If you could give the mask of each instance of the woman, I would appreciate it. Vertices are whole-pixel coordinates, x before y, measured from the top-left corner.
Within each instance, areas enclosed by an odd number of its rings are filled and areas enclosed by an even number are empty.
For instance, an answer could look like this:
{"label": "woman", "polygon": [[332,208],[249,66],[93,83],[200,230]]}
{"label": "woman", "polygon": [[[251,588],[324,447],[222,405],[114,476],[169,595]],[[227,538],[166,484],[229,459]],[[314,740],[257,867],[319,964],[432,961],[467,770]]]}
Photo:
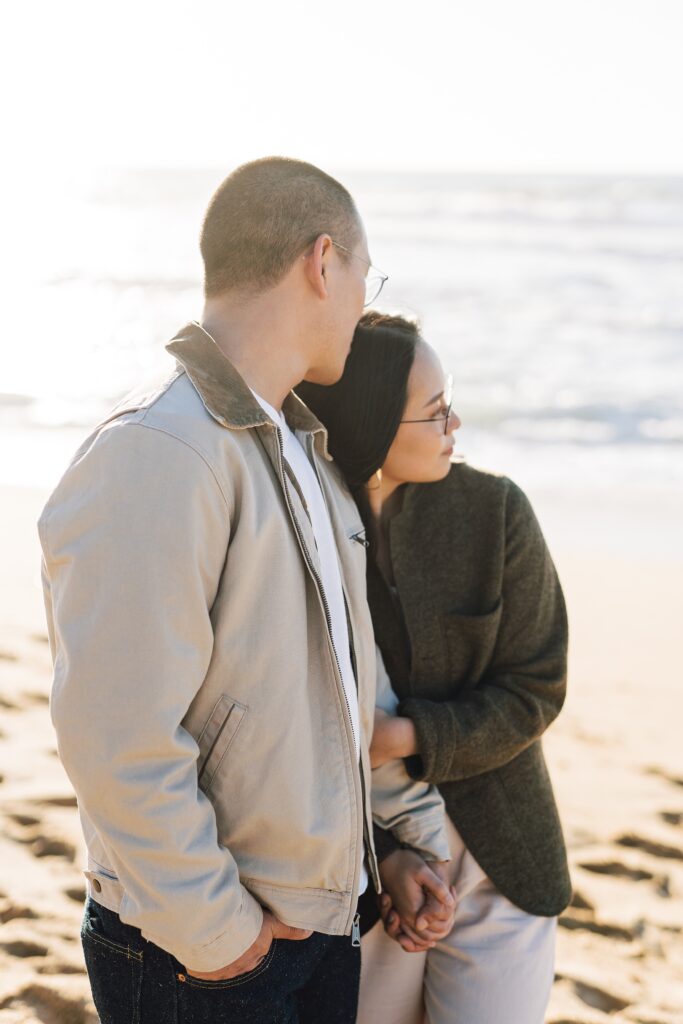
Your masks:
{"label": "woman", "polygon": [[[372,746],[373,766],[401,756],[411,777],[437,784],[448,811],[452,872],[458,900],[453,930],[432,947],[401,918],[406,899],[390,868],[397,845],[386,832],[377,836],[386,895],[382,907],[383,920],[364,936],[359,1024],[419,1024],[422,994],[428,1024],[542,1024],[552,982],[557,917],[572,897],[565,845],[541,745],[542,734],[560,711],[565,697],[567,629],[565,605],[557,575],[528,499],[510,479],[451,460],[460,420],[451,409],[440,361],[411,320],[369,312],[360,321],[342,379],[331,388],[303,383],[296,391],[329,430],[329,449],[338,462],[359,505],[369,541],[368,592],[376,638],[399,701],[396,716],[378,716]],[[394,938],[417,952],[408,956]]]}

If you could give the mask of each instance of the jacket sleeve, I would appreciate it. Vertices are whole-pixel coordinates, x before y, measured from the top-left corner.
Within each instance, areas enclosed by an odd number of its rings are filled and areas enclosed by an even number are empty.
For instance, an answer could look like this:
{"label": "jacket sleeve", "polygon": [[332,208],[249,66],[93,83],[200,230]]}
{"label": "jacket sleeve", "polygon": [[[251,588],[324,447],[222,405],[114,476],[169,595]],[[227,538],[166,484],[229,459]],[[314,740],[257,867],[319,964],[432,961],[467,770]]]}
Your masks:
{"label": "jacket sleeve", "polygon": [[501,619],[491,661],[479,685],[450,700],[439,702],[410,697],[399,704],[398,713],[411,718],[415,726],[419,754],[404,760],[411,777],[439,783],[466,779],[503,766],[541,737],[563,706],[566,690],[568,628],[565,603],[557,574],[529,500],[519,487],[510,481],[507,499],[505,561],[503,573]]}
{"label": "jacket sleeve", "polygon": [[119,916],[191,969],[210,972],[234,961],[252,945],[262,926],[262,908],[240,883],[237,866],[228,849],[219,845],[214,809],[197,784],[198,745],[182,723],[208,671],[214,640],[210,612],[225,563],[230,527],[227,499],[204,457],[181,440],[140,423],[116,424],[99,434],[93,445],[72,464],[42,514],[38,527],[43,549],[47,614],[54,659],[54,677],[50,706],[60,757],[82,808],[98,834],[125,892]]}
{"label": "jacket sleeve", "polygon": [[[380,861],[401,844],[408,845],[422,854],[425,860],[450,860],[450,852],[445,826],[445,808],[443,799],[435,786],[411,780],[402,759],[396,759],[372,770],[371,799],[375,839],[379,834],[380,848],[377,852]],[[379,648],[376,647],[377,669],[376,707],[395,716],[398,701],[392,689]]]}

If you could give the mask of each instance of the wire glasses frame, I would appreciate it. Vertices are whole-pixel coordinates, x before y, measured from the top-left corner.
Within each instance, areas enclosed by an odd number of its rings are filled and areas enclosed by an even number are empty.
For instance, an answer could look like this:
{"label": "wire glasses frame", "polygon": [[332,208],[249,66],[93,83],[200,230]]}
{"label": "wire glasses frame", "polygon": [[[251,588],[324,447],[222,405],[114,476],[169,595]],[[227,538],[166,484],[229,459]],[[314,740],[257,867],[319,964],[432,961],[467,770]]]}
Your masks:
{"label": "wire glasses frame", "polygon": [[451,416],[453,396],[453,379],[452,374],[449,374],[446,379],[444,390],[444,399],[447,403],[445,412],[440,414],[423,419],[412,419],[398,421],[401,423],[411,423],[438,422],[443,419],[444,421],[444,436],[448,433],[448,424]]}
{"label": "wire glasses frame", "polygon": [[365,284],[366,297],[364,304],[364,308],[368,306],[376,300],[389,277],[377,268],[369,261],[351,251],[351,250],[332,239],[333,245],[355,258],[360,260],[368,266],[368,273],[366,277]]}

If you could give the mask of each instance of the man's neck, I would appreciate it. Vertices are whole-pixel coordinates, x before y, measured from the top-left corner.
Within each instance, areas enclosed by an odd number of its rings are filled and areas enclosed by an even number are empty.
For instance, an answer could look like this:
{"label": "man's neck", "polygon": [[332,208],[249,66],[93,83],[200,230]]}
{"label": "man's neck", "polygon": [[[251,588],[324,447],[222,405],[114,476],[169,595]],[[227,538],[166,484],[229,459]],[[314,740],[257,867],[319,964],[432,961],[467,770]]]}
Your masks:
{"label": "man's neck", "polygon": [[300,338],[286,327],[285,318],[266,303],[261,303],[258,308],[246,306],[230,309],[224,305],[207,303],[200,323],[248,385],[279,412],[287,395],[305,376],[308,369],[308,361],[302,349]]}

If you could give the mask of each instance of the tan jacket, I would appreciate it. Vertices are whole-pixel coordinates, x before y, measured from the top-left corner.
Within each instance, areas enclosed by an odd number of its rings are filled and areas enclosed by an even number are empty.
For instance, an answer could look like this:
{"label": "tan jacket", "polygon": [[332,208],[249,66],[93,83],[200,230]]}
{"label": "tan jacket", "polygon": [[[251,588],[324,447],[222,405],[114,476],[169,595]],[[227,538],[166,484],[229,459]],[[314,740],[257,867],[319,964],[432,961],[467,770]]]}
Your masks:
{"label": "tan jacket", "polygon": [[[349,934],[355,913],[363,842],[375,886],[380,887],[372,839],[368,744],[374,716],[377,661],[365,585],[366,551],[357,538],[363,527],[355,505],[327,451],[325,430],[293,393],[282,407],[317,472],[332,521],[348,610],[362,731],[359,769],[345,694],[331,638],[314,534],[298,488],[283,459],[279,433],[210,336],[197,324],[188,324],[166,348],[177,360],[176,370],[158,388],[123,403],[80,447],[40,517],[46,607],[55,670],[50,708],[63,764],[76,790],[88,854],[89,893],[193,970],[211,971],[237,959],[257,938],[265,905],[287,924],[332,934]],[[396,763],[377,779],[377,822],[394,827],[435,859],[448,858],[445,835],[435,819],[444,809],[432,786],[411,781]]]}

